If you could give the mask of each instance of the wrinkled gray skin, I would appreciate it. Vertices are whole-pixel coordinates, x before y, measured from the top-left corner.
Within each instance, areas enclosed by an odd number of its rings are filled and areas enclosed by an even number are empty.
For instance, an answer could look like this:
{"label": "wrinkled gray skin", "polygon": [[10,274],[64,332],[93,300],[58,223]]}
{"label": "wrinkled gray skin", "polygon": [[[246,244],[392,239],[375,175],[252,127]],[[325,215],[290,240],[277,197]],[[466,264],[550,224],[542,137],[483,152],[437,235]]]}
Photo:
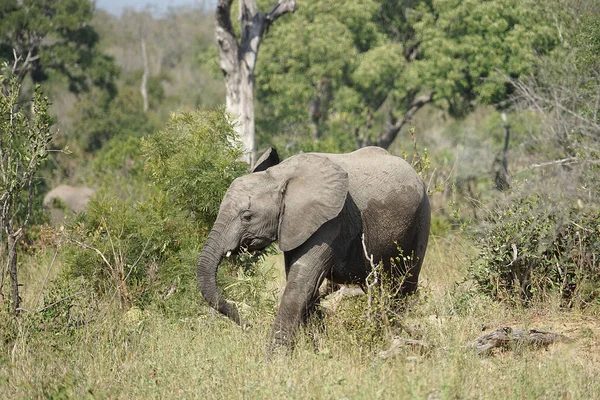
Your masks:
{"label": "wrinkled gray skin", "polygon": [[287,283],[274,324],[269,349],[281,344],[292,345],[295,331],[306,320],[319,296],[318,290],[325,277],[335,283],[363,283],[371,269],[363,251],[361,238],[364,233],[367,251],[374,256],[375,262],[382,260],[386,269],[390,271],[390,259],[399,255],[396,244],[402,249],[404,255],[414,255],[407,271],[391,272],[397,279],[404,278],[401,296],[415,291],[428,240],[430,224],[430,208],[425,186],[417,174],[407,162],[378,147],[368,147],[348,154],[333,154],[311,153],[296,155],[274,166],[278,159],[263,157],[252,173],[236,179],[229,188],[222,202],[217,219],[205,243],[198,264],[198,279],[201,292],[210,305],[239,324],[243,324],[236,309],[222,297],[216,283],[216,272],[221,259],[229,252],[235,253],[241,249],[260,250],[276,240],[284,254]]}
{"label": "wrinkled gray skin", "polygon": [[[43,200],[43,205],[50,210],[50,214],[51,222],[55,224],[59,224],[63,222],[65,217],[65,211],[73,213],[78,213],[85,210],[89,201],[95,192],[94,189],[87,187],[77,187],[66,185],[60,185],[47,193]],[[58,205],[56,204],[56,200],[58,200]]]}

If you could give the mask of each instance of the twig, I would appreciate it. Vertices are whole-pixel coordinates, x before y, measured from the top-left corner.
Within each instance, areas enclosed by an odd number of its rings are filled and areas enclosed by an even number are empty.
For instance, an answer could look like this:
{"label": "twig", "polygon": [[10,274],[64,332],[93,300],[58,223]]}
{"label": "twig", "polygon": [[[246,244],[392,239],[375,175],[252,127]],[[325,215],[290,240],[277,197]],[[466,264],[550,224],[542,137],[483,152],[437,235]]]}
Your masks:
{"label": "twig", "polygon": [[513,243],[511,245],[513,252],[513,257],[512,261],[508,264],[505,266],[508,267],[512,266],[517,259],[518,253],[516,245]]}
{"label": "twig", "polygon": [[92,250],[98,254],[102,259],[107,266],[111,269],[111,272],[113,270],[111,265],[102,252],[98,249],[94,247],[88,245],[73,238],[66,236],[67,240],[73,243],[74,243],[80,247],[85,249]]}
{"label": "twig", "polygon": [[365,257],[369,262],[371,267],[371,271],[368,275],[365,281],[367,288],[367,317],[369,320],[371,319],[373,288],[379,281],[378,277],[377,268],[374,263],[374,256],[368,253],[366,246],[364,232],[362,235],[362,245]]}
{"label": "twig", "polygon": [[575,157],[569,157],[562,159],[548,162],[536,164],[533,164],[528,167],[530,169],[543,167],[552,165],[569,164],[573,164],[578,162],[578,159]]}
{"label": "twig", "polygon": [[81,290],[81,291],[75,293],[71,295],[65,297],[52,303],[51,304],[40,309],[36,312],[38,313],[42,312],[64,301],[84,293],[86,292],[85,290]]}
{"label": "twig", "polygon": [[584,227],[580,225],[573,221],[570,221],[572,224],[581,229],[587,232],[593,233],[594,231],[594,230]]}
{"label": "twig", "polygon": [[52,260],[51,263],[48,268],[41,288],[35,303],[33,304],[37,305],[39,304],[46,284],[52,267],[53,266],[57,256],[58,252],[58,245],[57,247]]}

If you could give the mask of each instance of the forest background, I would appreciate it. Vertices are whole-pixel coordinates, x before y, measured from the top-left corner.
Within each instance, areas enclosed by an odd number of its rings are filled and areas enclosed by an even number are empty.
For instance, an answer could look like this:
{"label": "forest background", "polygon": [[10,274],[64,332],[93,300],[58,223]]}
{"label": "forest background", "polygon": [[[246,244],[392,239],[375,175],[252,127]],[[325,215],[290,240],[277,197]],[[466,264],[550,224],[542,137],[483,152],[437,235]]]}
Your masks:
{"label": "forest background", "polygon": [[[227,186],[248,167],[239,160],[243,150],[224,108],[226,92],[215,36],[215,12],[211,7],[173,8],[159,16],[148,11],[126,11],[119,17],[97,10],[89,0],[6,0],[0,3],[0,51],[2,90],[2,184],[2,271],[0,277],[0,395],[4,398],[183,398],[334,398],[486,398],[599,398],[600,346],[600,210],[598,206],[600,149],[600,7],[595,1],[437,0],[297,1],[297,11],[279,17],[266,32],[258,54],[255,75],[256,153],[274,145],[283,159],[301,151],[349,152],[366,145],[378,145],[410,160],[427,184],[433,206],[432,233],[420,290],[398,325],[392,324],[383,294],[368,311],[365,297],[342,299],[325,318],[325,328],[309,325],[293,354],[266,362],[263,349],[284,281],[281,257],[274,246],[262,255],[242,255],[221,267],[218,278],[223,291],[254,324],[246,332],[211,312],[196,288],[195,263]],[[509,350],[484,358],[464,346],[485,331],[505,326],[557,330],[571,339],[543,351],[514,344]],[[41,202],[45,193],[59,184],[93,187],[97,192],[85,212],[53,226]],[[426,342],[425,348],[404,348],[384,360],[380,355],[398,334]],[[238,6],[234,1],[231,32],[240,37]],[[275,2],[262,0],[257,4],[266,14]]]}

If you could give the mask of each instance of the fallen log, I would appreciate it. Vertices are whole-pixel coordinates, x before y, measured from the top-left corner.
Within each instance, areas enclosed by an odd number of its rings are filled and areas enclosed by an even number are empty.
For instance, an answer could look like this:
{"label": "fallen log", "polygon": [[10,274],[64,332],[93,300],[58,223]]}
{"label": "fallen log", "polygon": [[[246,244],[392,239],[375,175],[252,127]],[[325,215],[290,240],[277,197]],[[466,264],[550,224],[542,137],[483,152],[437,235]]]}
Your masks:
{"label": "fallen log", "polygon": [[506,350],[516,345],[523,345],[535,347],[542,347],[546,348],[551,344],[558,342],[569,342],[573,340],[557,332],[532,329],[514,329],[510,327],[504,327],[495,330],[478,338],[468,346],[477,349],[478,354],[486,354],[495,348]]}

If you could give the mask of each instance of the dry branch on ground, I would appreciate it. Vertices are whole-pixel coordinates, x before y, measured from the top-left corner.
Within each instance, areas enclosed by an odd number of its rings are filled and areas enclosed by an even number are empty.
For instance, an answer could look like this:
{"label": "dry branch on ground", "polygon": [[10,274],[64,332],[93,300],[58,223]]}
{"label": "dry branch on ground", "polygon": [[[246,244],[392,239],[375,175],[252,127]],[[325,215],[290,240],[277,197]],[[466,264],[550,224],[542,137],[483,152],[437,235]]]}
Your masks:
{"label": "dry branch on ground", "polygon": [[571,339],[563,335],[556,332],[533,329],[515,329],[508,327],[504,327],[495,330],[476,339],[469,346],[477,349],[478,354],[488,354],[493,348],[509,349],[511,346],[520,344],[529,346],[546,348],[551,344],[562,341],[563,342],[571,341]]}

